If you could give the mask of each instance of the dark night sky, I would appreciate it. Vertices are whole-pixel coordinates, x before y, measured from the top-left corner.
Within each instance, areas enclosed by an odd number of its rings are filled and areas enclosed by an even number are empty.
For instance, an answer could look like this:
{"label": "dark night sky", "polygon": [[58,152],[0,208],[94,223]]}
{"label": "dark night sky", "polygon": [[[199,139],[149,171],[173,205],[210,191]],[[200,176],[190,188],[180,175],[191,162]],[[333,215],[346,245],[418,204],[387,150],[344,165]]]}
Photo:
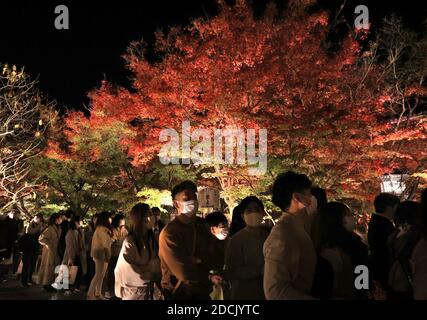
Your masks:
{"label": "dark night sky", "polygon": [[[68,1],[64,0],[51,1],[45,0],[1,0],[0,5],[0,63],[7,63],[25,67],[32,77],[39,77],[40,87],[50,98],[55,99],[62,105],[78,109],[88,103],[87,92],[98,86],[104,77],[118,84],[129,86],[127,78],[129,74],[124,70],[124,62],[121,57],[130,41],[144,39],[152,44],[155,29],[178,24],[186,25],[191,18],[207,15],[214,15],[216,11],[216,0],[157,0],[153,1],[141,0],[102,1],[98,0],[83,1],[79,0]],[[403,17],[406,24],[412,28],[420,28],[421,22],[427,18],[427,12],[422,0],[389,1],[385,2],[373,1],[355,1],[347,0],[347,16],[351,17],[355,6],[359,4],[366,4],[370,10],[371,20],[374,24],[386,14],[394,12]],[[62,4],[67,5],[70,11],[70,30],[55,30],[54,25],[55,16],[54,7]],[[320,0],[321,6],[328,9],[333,8],[344,0]],[[261,10],[267,1],[255,0],[256,9]]]}

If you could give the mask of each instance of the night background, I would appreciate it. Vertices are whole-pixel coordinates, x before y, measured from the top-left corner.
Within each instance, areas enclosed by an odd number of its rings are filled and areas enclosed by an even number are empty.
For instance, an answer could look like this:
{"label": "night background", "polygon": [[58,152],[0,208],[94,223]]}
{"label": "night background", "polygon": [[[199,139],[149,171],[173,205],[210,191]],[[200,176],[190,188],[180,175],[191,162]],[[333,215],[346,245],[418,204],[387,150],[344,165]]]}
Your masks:
{"label": "night background", "polygon": [[[187,25],[192,18],[214,16],[217,12],[216,0],[154,1],[132,1],[128,0],[107,2],[98,0],[90,1],[24,1],[20,0],[12,1],[1,1],[0,8],[2,15],[0,22],[0,62],[24,66],[33,77],[39,76],[40,87],[49,97],[70,108],[81,108],[82,104],[89,104],[85,93],[96,87],[103,78],[122,85],[129,85],[122,55],[131,41],[144,39],[150,46],[154,40],[154,32],[158,29],[166,30],[173,25]],[[427,15],[427,7],[423,1],[363,1],[346,1],[343,13],[349,21],[354,18],[354,7],[360,4],[368,5],[373,31],[384,16],[394,13],[402,17],[406,26],[415,30],[421,30]],[[62,4],[67,5],[70,12],[70,30],[55,30],[54,25],[54,7]],[[318,7],[329,10],[333,14],[343,1],[321,0]],[[255,14],[260,14],[264,9],[268,0],[253,0]],[[286,1],[277,1],[280,6],[284,8]]]}
{"label": "night background", "polygon": [[[292,0],[72,1],[4,0],[0,2],[0,300],[64,300],[342,300],[427,300],[427,1]],[[69,30],[57,30],[55,8],[64,4],[69,11]],[[369,22],[354,10],[360,4],[369,10]],[[264,308],[262,317],[275,310]],[[363,307],[361,317],[371,316]],[[180,315],[176,306],[169,314]]]}

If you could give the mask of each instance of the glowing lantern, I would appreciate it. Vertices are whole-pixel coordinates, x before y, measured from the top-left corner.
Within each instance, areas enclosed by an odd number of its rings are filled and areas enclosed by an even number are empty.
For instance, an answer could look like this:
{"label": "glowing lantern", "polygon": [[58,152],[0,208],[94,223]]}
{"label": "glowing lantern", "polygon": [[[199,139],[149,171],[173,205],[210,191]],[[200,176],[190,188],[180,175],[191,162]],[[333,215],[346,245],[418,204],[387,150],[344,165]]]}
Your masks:
{"label": "glowing lantern", "polygon": [[408,179],[409,175],[405,174],[402,174],[398,173],[400,174],[388,174],[384,175],[380,178],[381,180],[381,191],[387,193],[395,194],[395,195],[399,196],[405,191],[406,187],[406,180]]}

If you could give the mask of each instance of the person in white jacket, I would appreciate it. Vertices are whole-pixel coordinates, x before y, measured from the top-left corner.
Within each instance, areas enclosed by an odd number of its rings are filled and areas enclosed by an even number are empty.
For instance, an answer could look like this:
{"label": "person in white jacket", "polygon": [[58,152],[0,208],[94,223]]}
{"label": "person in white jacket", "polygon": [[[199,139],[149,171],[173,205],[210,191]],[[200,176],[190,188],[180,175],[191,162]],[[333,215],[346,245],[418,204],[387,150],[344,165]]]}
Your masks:
{"label": "person in white jacket", "polygon": [[119,256],[115,270],[115,295],[124,300],[144,300],[151,299],[151,283],[153,278],[153,274],[159,273],[160,269],[157,246],[152,228],[155,222],[155,217],[151,212],[150,207],[144,203],[139,203],[133,207],[130,213],[131,227],[131,231],[124,241]]}

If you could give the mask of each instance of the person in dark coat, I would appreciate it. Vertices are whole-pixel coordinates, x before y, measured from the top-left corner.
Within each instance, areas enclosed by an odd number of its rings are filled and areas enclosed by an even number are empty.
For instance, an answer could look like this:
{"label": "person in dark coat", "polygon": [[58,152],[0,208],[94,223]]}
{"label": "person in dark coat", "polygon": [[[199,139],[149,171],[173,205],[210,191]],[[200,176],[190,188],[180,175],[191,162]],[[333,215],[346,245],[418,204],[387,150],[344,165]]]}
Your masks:
{"label": "person in dark coat", "polygon": [[12,210],[8,215],[4,216],[1,223],[3,229],[1,242],[2,242],[0,249],[0,263],[0,280],[5,281],[7,280],[7,276],[10,270],[10,266],[13,265],[13,258],[15,243],[18,238],[19,228],[19,221],[15,218],[15,214]]}
{"label": "person in dark coat", "polygon": [[21,237],[20,241],[20,249],[22,252],[22,260],[23,264],[22,271],[21,282],[23,287],[27,287],[34,284],[32,280],[32,276],[35,270],[38,257],[39,253],[39,247],[38,239],[42,231],[44,223],[44,218],[42,214],[37,214],[30,222],[26,229],[25,234]]}
{"label": "person in dark coat", "polygon": [[395,230],[393,222],[394,216],[400,199],[394,195],[386,193],[381,193],[375,198],[374,202],[375,212],[372,216],[368,226],[368,241],[370,253],[370,268],[372,272],[373,281],[377,281],[383,291],[388,292],[389,288],[388,281],[391,261],[389,248],[386,241]]}
{"label": "person in dark coat", "polygon": [[226,251],[225,260],[225,278],[231,282],[231,299],[235,300],[239,299],[244,300],[261,300],[265,299],[263,287],[264,264],[263,245],[268,236],[268,231],[262,227],[262,222],[265,214],[263,202],[253,195],[242,200],[240,205],[246,226],[230,238]]}

